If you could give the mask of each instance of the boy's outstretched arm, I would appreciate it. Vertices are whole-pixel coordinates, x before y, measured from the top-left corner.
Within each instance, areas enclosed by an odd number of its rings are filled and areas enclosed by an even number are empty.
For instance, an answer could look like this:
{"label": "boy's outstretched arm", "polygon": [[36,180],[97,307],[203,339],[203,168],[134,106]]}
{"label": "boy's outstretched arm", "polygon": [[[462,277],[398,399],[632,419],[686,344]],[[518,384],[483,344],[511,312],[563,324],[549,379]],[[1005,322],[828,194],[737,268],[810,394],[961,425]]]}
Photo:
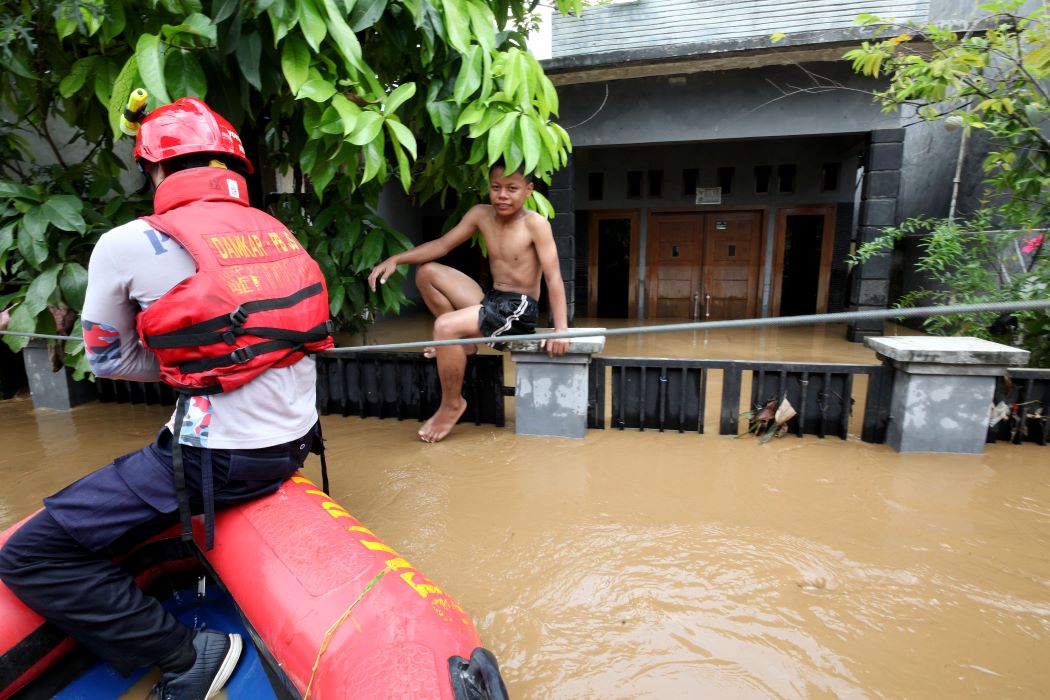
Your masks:
{"label": "boy's outstretched arm", "polygon": [[441,237],[389,257],[374,267],[369,275],[368,282],[372,291],[376,291],[376,283],[384,284],[400,264],[420,264],[439,259],[470,238],[478,228],[479,218],[483,211],[483,204],[471,208],[458,223]]}
{"label": "boy's outstretched arm", "polygon": [[[549,304],[556,332],[568,331],[566,294],[559,263],[558,254],[551,227],[548,221],[540,215],[533,218],[537,223],[532,224],[533,239],[549,295]],[[569,345],[569,339],[541,340],[541,346],[546,348],[550,356],[560,356],[567,352]]]}

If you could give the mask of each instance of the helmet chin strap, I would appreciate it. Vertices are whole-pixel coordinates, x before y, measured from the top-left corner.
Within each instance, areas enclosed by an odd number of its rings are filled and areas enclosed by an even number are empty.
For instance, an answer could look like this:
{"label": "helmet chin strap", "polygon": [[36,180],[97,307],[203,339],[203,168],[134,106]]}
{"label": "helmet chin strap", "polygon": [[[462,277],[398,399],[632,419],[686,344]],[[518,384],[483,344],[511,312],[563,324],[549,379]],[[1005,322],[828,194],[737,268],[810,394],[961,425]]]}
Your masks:
{"label": "helmet chin strap", "polygon": [[137,161],[138,168],[143,177],[143,181],[139,187],[135,190],[135,194],[140,196],[155,192],[155,187],[153,179],[149,171],[143,166],[142,161]]}

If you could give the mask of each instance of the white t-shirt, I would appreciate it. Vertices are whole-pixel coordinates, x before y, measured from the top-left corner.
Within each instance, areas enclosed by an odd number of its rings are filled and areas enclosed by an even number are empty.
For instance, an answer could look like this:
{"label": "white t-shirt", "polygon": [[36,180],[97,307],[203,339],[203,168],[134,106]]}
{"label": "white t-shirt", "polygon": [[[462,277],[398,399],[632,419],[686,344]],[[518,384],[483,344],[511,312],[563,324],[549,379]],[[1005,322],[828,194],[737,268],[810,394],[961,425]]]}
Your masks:
{"label": "white t-shirt", "polygon": [[[138,218],[103,234],[92,252],[88,273],[88,286],[82,317],[88,359],[96,376],[134,381],[157,381],[160,376],[158,359],[140,343],[136,330],[136,315],[197,270],[188,251]],[[278,445],[304,435],[316,421],[316,360],[308,356],[291,366],[270,369],[236,390],[212,395],[192,397],[179,440],[182,444],[219,449],[249,449]]]}

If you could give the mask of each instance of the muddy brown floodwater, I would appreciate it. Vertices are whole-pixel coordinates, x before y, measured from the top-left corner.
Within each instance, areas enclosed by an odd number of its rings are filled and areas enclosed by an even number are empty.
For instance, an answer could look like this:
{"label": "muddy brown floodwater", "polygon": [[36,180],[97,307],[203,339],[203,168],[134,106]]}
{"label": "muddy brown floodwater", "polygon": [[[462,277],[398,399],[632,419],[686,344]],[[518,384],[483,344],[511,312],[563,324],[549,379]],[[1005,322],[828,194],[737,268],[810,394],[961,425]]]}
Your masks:
{"label": "muddy brown floodwater", "polygon": [[[1034,445],[989,445],[984,456],[898,454],[886,446],[851,440],[785,437],[763,445],[750,438],[591,430],[583,441],[516,436],[511,427],[459,425],[444,442],[429,446],[416,440],[417,422],[324,417],[334,498],[472,612],[484,644],[496,653],[513,698],[1035,698],[1050,695],[1050,450]],[[27,398],[0,402],[1,472],[0,525],[5,527],[36,509],[42,497],[97,466],[150,440],[168,409],[94,404],[65,413],[32,410]],[[842,328],[610,338],[609,354],[866,362],[874,359],[870,351],[842,340]],[[426,330],[422,322],[404,321],[368,336],[368,341],[415,340]],[[310,462],[307,475],[319,479],[317,462]]]}

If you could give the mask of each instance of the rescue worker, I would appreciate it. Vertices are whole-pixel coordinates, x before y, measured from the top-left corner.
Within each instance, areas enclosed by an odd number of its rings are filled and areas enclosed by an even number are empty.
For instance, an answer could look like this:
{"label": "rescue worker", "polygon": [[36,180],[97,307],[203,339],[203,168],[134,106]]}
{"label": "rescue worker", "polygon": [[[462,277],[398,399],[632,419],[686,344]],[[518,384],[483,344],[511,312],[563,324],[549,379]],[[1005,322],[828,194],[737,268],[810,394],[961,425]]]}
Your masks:
{"label": "rescue worker", "polygon": [[174,417],[148,446],[117,459],[44,500],[44,508],[22,526],[0,551],[0,579],[30,607],[125,675],[145,666],[157,665],[163,674],[156,690],[165,700],[200,699],[215,696],[233,672],[243,645],[239,635],[185,627],[111,560],[181,520],[188,539],[190,511],[204,514],[210,547],[212,507],[244,502],[270,493],[301,467],[308,453],[321,449],[315,400],[316,364],[310,354],[331,347],[327,291],[318,266],[281,222],[249,205],[244,174],[253,172],[237,133],[227,121],[196,98],[184,98],[155,110],[142,120],[133,153],[155,190],[154,213],[105,232],[91,254],[82,323],[88,358],[97,376],[139,381],[163,380],[181,392]]}

